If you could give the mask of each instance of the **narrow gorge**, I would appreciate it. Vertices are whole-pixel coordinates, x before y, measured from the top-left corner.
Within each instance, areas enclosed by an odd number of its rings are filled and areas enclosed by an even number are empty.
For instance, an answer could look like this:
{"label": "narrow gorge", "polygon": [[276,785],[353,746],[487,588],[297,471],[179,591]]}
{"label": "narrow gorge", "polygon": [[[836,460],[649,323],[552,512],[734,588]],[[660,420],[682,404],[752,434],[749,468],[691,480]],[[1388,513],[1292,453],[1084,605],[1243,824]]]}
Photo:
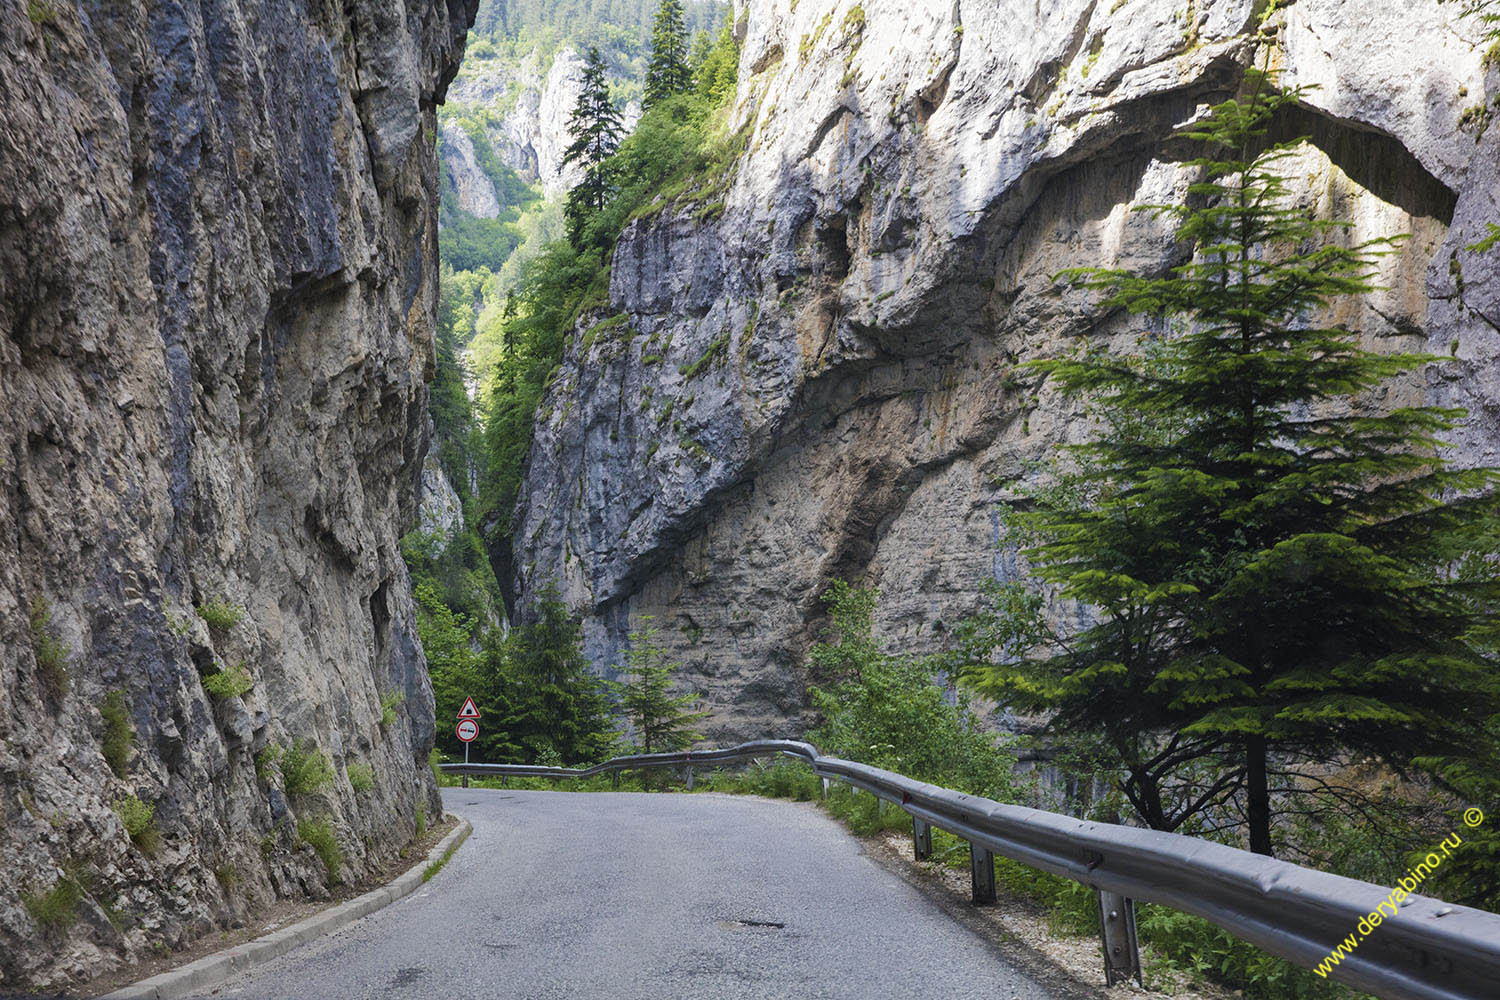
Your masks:
{"label": "narrow gorge", "polygon": [[[837,579],[875,591],[874,636],[904,654],[942,651],[993,585],[1026,577],[1000,510],[1063,447],[1091,439],[1097,422],[1025,363],[1137,340],[1144,324],[1057,280],[1070,267],[1166,274],[1194,253],[1150,207],[1188,200],[1199,152],[1179,134],[1261,68],[1300,99],[1266,141],[1308,137],[1281,166],[1309,217],[1347,221],[1342,243],[1406,236],[1378,265],[1378,290],[1343,303],[1335,319],[1380,351],[1423,350],[1444,359],[1366,402],[1466,407],[1453,452],[1461,466],[1500,465],[1500,255],[1484,242],[1500,219],[1500,49],[1454,0],[707,0],[687,5],[696,80],[676,95],[703,149],[622,153],[675,164],[595,210],[621,213],[603,248],[587,245],[565,203],[584,170],[569,158],[570,120],[593,65],[626,130],[653,119],[641,80],[650,36],[637,4],[569,3],[590,17],[562,31],[552,5],[508,0],[348,0],[342,3],[6,0],[0,21],[0,630],[0,989],[65,990],[247,923],[279,901],[320,899],[391,864],[443,816],[435,769],[462,683],[504,702],[509,635],[557,606],[580,617],[584,671],[618,678],[644,622],[705,712],[704,744],[804,735],[817,724],[808,651],[827,633],[826,593]],[[518,303],[529,276],[563,260],[583,274],[574,299]],[[529,377],[500,372],[544,307],[558,328]],[[555,742],[515,739],[516,759],[573,764]],[[1087,610],[1056,602],[1053,619],[1086,621]]]}

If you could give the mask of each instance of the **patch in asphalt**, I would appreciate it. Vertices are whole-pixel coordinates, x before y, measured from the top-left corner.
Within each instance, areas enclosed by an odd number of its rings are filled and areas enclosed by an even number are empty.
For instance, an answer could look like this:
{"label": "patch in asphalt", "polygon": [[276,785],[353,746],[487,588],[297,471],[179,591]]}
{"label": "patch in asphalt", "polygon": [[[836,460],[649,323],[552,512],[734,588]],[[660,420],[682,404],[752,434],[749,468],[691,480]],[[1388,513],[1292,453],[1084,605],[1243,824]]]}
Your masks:
{"label": "patch in asphalt", "polygon": [[392,984],[392,988],[398,988],[412,985],[428,973],[427,969],[420,967],[398,968]]}
{"label": "patch in asphalt", "polygon": [[718,922],[720,926],[731,929],[746,928],[758,928],[785,929],[785,923],[774,921],[736,918],[738,919],[722,920]]}

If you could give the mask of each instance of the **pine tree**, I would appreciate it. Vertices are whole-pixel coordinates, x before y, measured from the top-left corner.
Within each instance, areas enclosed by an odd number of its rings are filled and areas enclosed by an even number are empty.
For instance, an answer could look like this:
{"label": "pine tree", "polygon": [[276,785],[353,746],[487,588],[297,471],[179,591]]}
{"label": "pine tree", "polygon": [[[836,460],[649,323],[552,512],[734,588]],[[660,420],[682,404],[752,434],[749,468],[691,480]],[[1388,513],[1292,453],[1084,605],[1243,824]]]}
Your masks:
{"label": "pine tree", "polygon": [[603,59],[596,46],[591,46],[586,54],[580,96],[567,125],[572,142],[564,152],[563,165],[578,163],[584,168],[582,180],[569,191],[565,207],[566,226],[569,239],[576,247],[589,217],[606,206],[613,192],[608,159],[619,147],[623,127],[619,111],[611,97]]}
{"label": "pine tree", "polygon": [[689,90],[693,85],[693,77],[687,56],[687,34],[680,0],[662,0],[654,19],[651,42],[651,53],[647,65],[644,88],[643,107],[648,110],[657,103],[675,94]]}
{"label": "pine tree", "polygon": [[[1496,653],[1479,632],[1500,606],[1495,539],[1487,531],[1497,470],[1454,470],[1442,458],[1443,438],[1464,412],[1419,405],[1378,411],[1374,395],[1394,377],[1439,362],[1425,354],[1372,352],[1332,319],[1334,301],[1370,292],[1374,265],[1393,240],[1341,246],[1346,226],[1309,219],[1277,172],[1299,141],[1269,144],[1265,137],[1275,113],[1300,99],[1252,73],[1247,97],[1222,103],[1183,136],[1206,151],[1190,164],[1202,172],[1183,204],[1152,207],[1196,253],[1164,277],[1090,268],[1064,273],[1075,286],[1105,292],[1104,308],[1166,319],[1168,333],[1143,337],[1143,349],[1132,356],[1096,350],[1035,364],[1065,396],[1090,400],[1104,418],[1099,438],[1074,450],[1072,467],[1015,518],[1035,574],[1060,596],[1094,609],[1098,624],[1064,636],[1045,626],[1041,597],[1008,587],[970,668],[973,683],[1014,705],[1051,712],[1055,730],[1101,736],[1125,762],[1124,791],[1148,823],[1167,828],[1236,812],[1253,851],[1273,853],[1274,810],[1319,791],[1347,803],[1351,791],[1326,782],[1327,764],[1370,759],[1404,770],[1423,756],[1481,760],[1493,752],[1484,725],[1500,705]],[[1176,813],[1163,810],[1162,796],[1177,790]]]}
{"label": "pine tree", "polygon": [[535,621],[517,626],[503,638],[493,631],[485,647],[486,671],[490,683],[480,704],[482,716],[480,741],[489,761],[531,763],[552,760],[571,766],[603,760],[612,754],[616,737],[607,683],[593,673],[582,651],[580,624],[550,584],[542,588],[534,600]]}
{"label": "pine tree", "polygon": [[692,727],[711,713],[694,710],[698,697],[691,693],[680,695],[672,694],[673,679],[682,664],[667,662],[666,655],[658,641],[659,630],[650,624],[651,616],[643,616],[641,627],[631,633],[627,667],[623,672],[628,676],[622,687],[621,704],[635,731],[640,751],[644,753],[670,752],[685,749],[704,737]]}

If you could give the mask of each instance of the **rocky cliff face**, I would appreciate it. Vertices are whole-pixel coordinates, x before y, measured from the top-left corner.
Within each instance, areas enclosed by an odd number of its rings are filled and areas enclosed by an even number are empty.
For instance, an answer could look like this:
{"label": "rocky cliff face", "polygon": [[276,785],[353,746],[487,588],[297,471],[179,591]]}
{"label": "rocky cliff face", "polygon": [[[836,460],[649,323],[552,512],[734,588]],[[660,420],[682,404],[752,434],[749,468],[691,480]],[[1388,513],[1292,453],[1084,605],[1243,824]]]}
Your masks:
{"label": "rocky cliff face", "polygon": [[[186,5],[165,0],[82,6],[35,0],[0,10],[0,400],[0,824],[0,986],[65,984],[243,919],[248,910],[279,897],[324,892],[324,866],[298,835],[299,823],[326,822],[342,847],[346,879],[391,855],[439,803],[425,757],[432,742],[432,702],[396,538],[411,520],[422,461],[436,281],[435,107],[456,67],[474,2]],[[297,795],[273,761],[292,744],[326,755],[332,775]],[[144,830],[133,844],[116,809],[132,797],[153,809],[159,845]],[[127,753],[107,762],[102,746],[124,721],[134,734]],[[234,679],[210,697],[204,678]]]}
{"label": "rocky cliff face", "polygon": [[1210,103],[1232,95],[1251,62],[1278,70],[1284,86],[1316,85],[1284,132],[1312,137],[1291,167],[1307,210],[1351,220],[1350,240],[1407,231],[1413,237],[1383,265],[1384,290],[1347,318],[1375,340],[1454,354],[1454,362],[1392,393],[1469,406],[1474,418],[1458,443],[1464,461],[1495,462],[1500,444],[1500,290],[1495,260],[1466,250],[1499,215],[1495,130],[1486,130],[1496,78],[1485,79],[1474,26],[1438,0],[1301,0],[1269,6],[1254,0],[915,4],[886,0],[754,0],[735,17],[743,45],[735,122],[749,137],[721,206],[680,201],[629,227],[613,259],[610,312],[625,314],[591,335],[582,326],[542,409],[516,521],[513,585],[523,596],[551,577],[588,610],[589,649],[599,664],[618,662],[631,623],[650,613],[716,714],[710,735],[722,738],[794,733],[804,721],[802,660],[821,612],[818,597],[832,576],[879,585],[878,631],[904,648],[928,649],[978,601],[982,583],[1018,572],[994,512],[1007,484],[1060,444],[1087,434],[1078,415],[1016,366],[1089,338],[1126,336],[1133,324],[1055,286],[1054,272],[1077,264],[1166,269],[1184,253],[1154,217],[1133,207],[1181,198],[1192,175],[1171,135]]}

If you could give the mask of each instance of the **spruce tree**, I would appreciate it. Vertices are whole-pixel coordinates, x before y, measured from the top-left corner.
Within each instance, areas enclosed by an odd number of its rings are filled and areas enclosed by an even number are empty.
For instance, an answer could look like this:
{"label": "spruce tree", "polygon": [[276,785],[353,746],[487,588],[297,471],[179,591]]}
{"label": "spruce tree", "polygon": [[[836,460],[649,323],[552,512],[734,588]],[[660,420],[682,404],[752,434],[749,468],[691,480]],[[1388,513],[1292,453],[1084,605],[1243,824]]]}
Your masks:
{"label": "spruce tree", "polygon": [[643,107],[648,109],[668,97],[692,89],[693,77],[687,56],[687,37],[681,0],[662,0],[654,19],[651,40],[651,52],[647,66],[644,86]]}
{"label": "spruce tree", "polygon": [[[1495,538],[1484,522],[1494,515],[1495,469],[1457,470],[1443,460],[1444,438],[1464,412],[1421,405],[1381,409],[1378,394],[1395,377],[1440,361],[1415,353],[1371,351],[1337,321],[1336,302],[1371,292],[1374,266],[1393,240],[1346,245],[1347,226],[1315,220],[1293,200],[1281,173],[1300,141],[1269,143],[1266,137],[1276,113],[1297,103],[1300,92],[1279,93],[1261,74],[1250,74],[1245,97],[1221,104],[1182,136],[1204,152],[1189,164],[1202,172],[1183,204],[1151,207],[1195,253],[1163,277],[1096,268],[1064,272],[1072,285],[1105,293],[1103,308],[1165,320],[1166,333],[1145,333],[1139,352],[1089,350],[1034,364],[1067,397],[1088,400],[1103,418],[1098,439],[1073,449],[1068,470],[1013,517],[1035,575],[1059,595],[1092,609],[1097,623],[1065,635],[1047,626],[1040,595],[1008,587],[969,667],[972,683],[1013,705],[1051,713],[1054,731],[1102,737],[1125,764],[1124,792],[1151,825],[1216,824],[1232,814],[1255,852],[1273,853],[1274,810],[1325,806],[1298,797],[1319,792],[1348,803],[1353,792],[1327,780],[1330,764],[1369,759],[1403,770],[1424,757],[1494,760],[1485,724],[1500,705],[1499,660],[1480,632],[1500,607]],[[1172,787],[1181,793],[1173,816],[1151,808]]]}
{"label": "spruce tree", "polygon": [[710,713],[695,710],[697,696],[691,693],[677,695],[672,692],[673,678],[682,665],[668,662],[658,640],[659,630],[650,624],[651,616],[643,616],[641,627],[630,633],[630,648],[624,672],[627,678],[622,687],[621,704],[635,731],[639,748],[642,753],[669,752],[684,749],[703,738],[693,727]]}
{"label": "spruce tree", "polygon": [[578,245],[584,225],[593,214],[606,206],[613,192],[608,159],[619,147],[623,127],[619,111],[611,97],[603,59],[596,45],[590,47],[586,55],[580,95],[568,122],[568,132],[572,142],[564,152],[563,165],[578,163],[583,167],[583,178],[568,193],[564,211],[568,236],[573,245]]}
{"label": "spruce tree", "polygon": [[607,682],[593,673],[581,647],[580,624],[550,584],[543,587],[534,600],[535,621],[514,627],[506,637],[492,631],[484,647],[488,682],[481,704],[481,745],[489,761],[528,763],[553,761],[571,766],[603,760],[612,754],[616,736]]}

